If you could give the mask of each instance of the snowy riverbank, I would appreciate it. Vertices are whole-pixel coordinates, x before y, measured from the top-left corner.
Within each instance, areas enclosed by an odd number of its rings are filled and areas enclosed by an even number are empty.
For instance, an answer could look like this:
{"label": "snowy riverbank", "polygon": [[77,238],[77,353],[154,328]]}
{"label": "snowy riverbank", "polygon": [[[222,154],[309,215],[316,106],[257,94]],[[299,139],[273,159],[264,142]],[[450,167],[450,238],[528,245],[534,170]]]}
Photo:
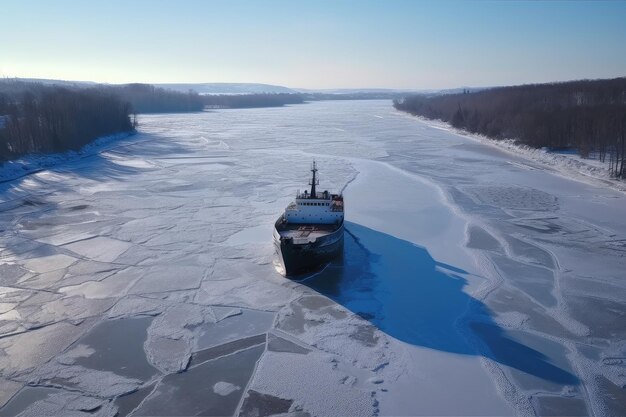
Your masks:
{"label": "snowy riverbank", "polygon": [[483,144],[492,146],[541,164],[547,169],[552,170],[565,177],[584,182],[607,186],[619,191],[626,192],[626,181],[612,177],[609,169],[608,162],[604,163],[596,159],[586,159],[574,154],[555,152],[542,148],[533,148],[527,145],[519,144],[513,139],[495,140],[482,135],[474,134],[453,127],[447,123],[439,120],[432,120],[417,116],[407,115],[407,117],[416,118],[433,127],[475,140]]}
{"label": "snowy riverbank", "polygon": [[41,170],[69,162],[92,155],[105,149],[112,144],[122,139],[132,136],[136,132],[124,132],[116,134],[102,137],[96,139],[92,142],[77,151],[71,151],[49,154],[29,154],[14,160],[4,162],[0,162],[0,182],[14,180]]}

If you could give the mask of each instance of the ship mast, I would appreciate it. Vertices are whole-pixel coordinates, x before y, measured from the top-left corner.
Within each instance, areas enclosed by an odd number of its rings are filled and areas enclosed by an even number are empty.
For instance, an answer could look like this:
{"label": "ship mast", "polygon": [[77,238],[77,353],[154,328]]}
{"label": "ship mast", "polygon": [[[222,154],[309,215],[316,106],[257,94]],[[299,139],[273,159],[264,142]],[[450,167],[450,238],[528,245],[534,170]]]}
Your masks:
{"label": "ship mast", "polygon": [[311,197],[309,198],[316,198],[316,185],[318,185],[320,181],[316,179],[316,172],[318,171],[316,167],[316,163],[314,160],[312,166],[311,170],[312,174],[312,179],[309,183],[311,186]]}

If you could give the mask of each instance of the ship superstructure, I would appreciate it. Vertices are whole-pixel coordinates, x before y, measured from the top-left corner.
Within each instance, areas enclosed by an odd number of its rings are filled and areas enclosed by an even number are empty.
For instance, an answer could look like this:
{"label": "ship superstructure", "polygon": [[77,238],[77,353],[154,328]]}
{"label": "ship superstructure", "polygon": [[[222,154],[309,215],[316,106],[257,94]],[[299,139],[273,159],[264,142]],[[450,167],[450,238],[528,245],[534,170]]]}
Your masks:
{"label": "ship superstructure", "polygon": [[343,246],[344,202],[342,194],[332,194],[327,191],[318,192],[316,188],[319,183],[316,164],[314,161],[311,168],[312,178],[309,184],[311,188],[302,192],[298,191],[295,201],[288,205],[284,212],[275,223],[274,238],[276,249],[285,271],[285,275],[293,275],[303,272],[313,270],[328,262],[341,253]]}

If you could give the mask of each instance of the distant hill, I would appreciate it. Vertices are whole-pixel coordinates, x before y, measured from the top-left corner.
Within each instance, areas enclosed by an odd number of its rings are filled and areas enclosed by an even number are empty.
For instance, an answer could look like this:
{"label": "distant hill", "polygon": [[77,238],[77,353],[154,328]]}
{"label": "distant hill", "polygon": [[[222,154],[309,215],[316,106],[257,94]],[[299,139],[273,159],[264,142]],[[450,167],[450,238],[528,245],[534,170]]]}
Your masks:
{"label": "distant hill", "polygon": [[[191,90],[201,95],[228,95],[271,94],[304,94],[308,100],[351,99],[361,99],[392,98],[413,94],[432,95],[453,94],[467,92],[476,92],[490,87],[483,87],[476,88],[468,87],[462,87],[447,89],[400,89],[378,88],[352,88],[318,89],[291,88],[283,86],[258,83],[230,83],[215,82],[211,83],[152,83],[156,87],[186,93]],[[45,85],[57,85],[67,87],[92,87],[98,85],[122,86],[128,84],[116,84],[98,83],[90,81],[80,81],[26,78],[16,78],[13,80],[28,82],[33,82]]]}
{"label": "distant hill", "polygon": [[297,88],[293,90],[301,93],[316,94],[385,94],[406,93],[404,94],[413,93],[417,93],[419,90],[409,89],[397,89],[375,88],[347,88],[325,89],[309,89]]}
{"label": "distant hill", "polygon": [[[187,93],[190,89],[200,94],[226,94],[230,95],[237,94],[278,94],[276,93],[290,94],[297,93],[297,91],[283,86],[255,83],[152,83],[155,87]],[[49,85],[55,85],[69,87],[87,87],[99,85],[128,85],[126,84],[118,84],[98,83],[90,81],[57,80],[51,79],[20,78],[12,78],[12,80]]]}
{"label": "distant hill", "polygon": [[154,84],[155,86],[176,91],[187,92],[191,90],[203,95],[212,94],[225,94],[229,95],[240,94],[292,94],[298,92],[294,90],[283,86],[253,83],[167,83],[163,84]]}
{"label": "distant hill", "polygon": [[399,89],[377,88],[348,88],[326,89],[312,89],[294,88],[295,91],[306,94],[327,94],[350,95],[393,95],[402,94],[406,95],[411,94],[423,94],[432,95],[451,94],[466,92],[473,92],[482,90],[489,87],[457,87],[459,88],[445,89]]}
{"label": "distant hill", "polygon": [[49,79],[29,78],[8,78],[4,81],[17,81],[29,83],[35,83],[43,85],[53,85],[67,87],[87,87],[96,86],[98,83],[90,81],[84,81],[62,80]]}

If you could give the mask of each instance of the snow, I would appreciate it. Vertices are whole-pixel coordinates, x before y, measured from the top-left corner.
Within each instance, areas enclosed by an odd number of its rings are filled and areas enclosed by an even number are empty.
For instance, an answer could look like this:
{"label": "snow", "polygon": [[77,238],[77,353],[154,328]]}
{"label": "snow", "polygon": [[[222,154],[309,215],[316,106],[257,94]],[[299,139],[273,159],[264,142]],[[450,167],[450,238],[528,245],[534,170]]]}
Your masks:
{"label": "snow", "polygon": [[18,415],[21,417],[52,415],[62,415],[70,417],[80,417],[95,416],[100,417],[116,415],[116,409],[114,405],[108,401],[91,397],[86,397],[76,393],[58,390],[58,393],[52,393],[42,399],[35,402]]}
{"label": "snow", "polygon": [[71,151],[53,154],[29,154],[18,159],[5,162],[0,166],[0,182],[16,179],[20,178],[43,169],[74,161],[92,155],[113,144],[132,135],[131,133],[120,133],[112,135],[101,137],[86,145],[78,151]]}
{"label": "snow", "polygon": [[236,391],[240,390],[242,388],[240,387],[235,385],[227,382],[221,381],[215,384],[214,383],[213,389],[214,393],[215,393],[222,396],[227,396]]}
{"label": "snow", "polygon": [[64,245],[63,247],[83,257],[93,259],[94,261],[105,262],[112,262],[120,255],[132,246],[130,243],[102,236],[90,238]]}
{"label": "snow", "polygon": [[42,365],[71,344],[83,329],[79,326],[75,326],[70,324],[61,322],[38,329],[34,329],[27,333],[22,333],[0,339],[0,348],[4,353],[0,358],[0,371],[4,377],[17,377]]}
{"label": "snow", "polygon": [[[580,181],[598,185],[608,186],[620,191],[626,191],[626,184],[623,180],[612,178],[608,162],[601,162],[595,153],[584,159],[575,152],[552,151],[546,148],[535,148],[519,143],[513,139],[495,140],[482,135],[472,134],[454,128],[448,124],[438,120],[419,119],[436,129],[445,131],[476,140],[483,144],[498,148],[541,164],[543,169],[554,170],[563,176]],[[538,169],[525,164],[518,164],[528,169]],[[519,163],[509,162],[514,165]]]}
{"label": "snow", "polygon": [[77,259],[63,254],[57,254],[59,255],[54,255],[31,259],[27,260],[24,264],[24,267],[27,269],[37,273],[43,273],[65,268],[73,264]]}
{"label": "snow", "polygon": [[[406,415],[511,415],[563,409],[572,414],[616,415],[625,412],[611,397],[623,387],[626,287],[624,283],[626,227],[623,218],[626,197],[613,189],[612,181],[570,180],[532,155],[511,153],[440,126],[395,112],[388,101],[316,102],[302,106],[143,116],[138,135],[94,146],[81,155],[58,155],[45,167],[15,175],[15,164],[0,169],[7,181],[0,184],[0,397],[12,414],[113,415],[118,407],[135,415],[173,414]],[[344,259],[299,282],[287,280],[276,271],[270,230],[277,216],[309,180],[308,165],[317,159],[322,189],[343,190],[347,199]]]}
{"label": "snow", "polygon": [[331,356],[321,353],[312,353],[308,355],[300,355],[287,353],[279,354],[272,352],[267,352],[261,360],[251,389],[282,398],[295,398],[295,405],[313,415],[338,416],[354,416],[371,415],[376,408],[376,401],[371,394],[375,389],[359,388],[343,383],[347,381],[350,375],[336,369],[336,365]]}

